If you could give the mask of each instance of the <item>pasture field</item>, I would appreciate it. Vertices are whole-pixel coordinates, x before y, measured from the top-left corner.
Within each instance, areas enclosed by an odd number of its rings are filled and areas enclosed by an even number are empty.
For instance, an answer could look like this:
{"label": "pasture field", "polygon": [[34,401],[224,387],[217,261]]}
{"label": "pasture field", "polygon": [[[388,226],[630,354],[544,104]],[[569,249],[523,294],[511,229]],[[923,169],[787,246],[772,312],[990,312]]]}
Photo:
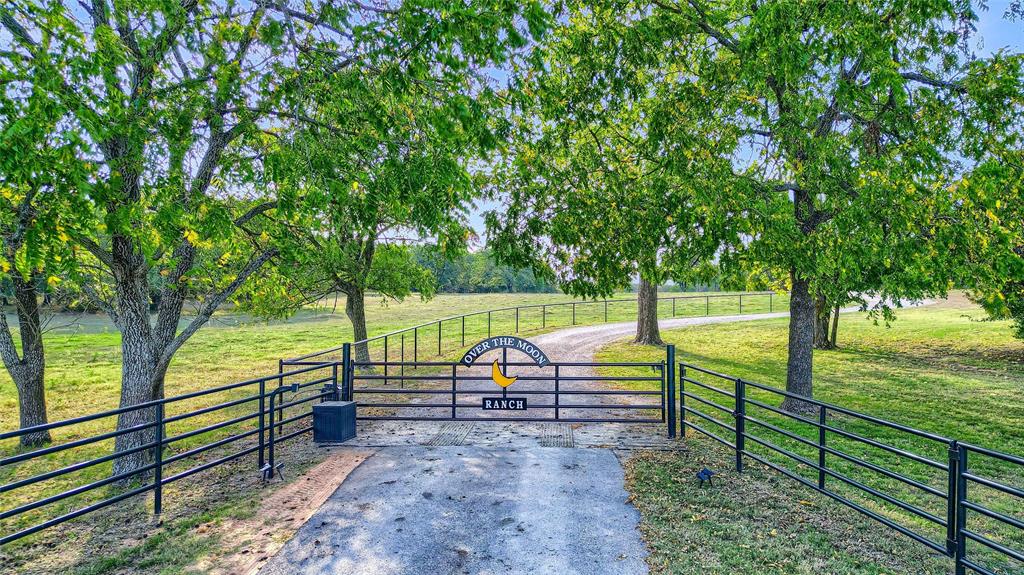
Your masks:
{"label": "pasture field", "polygon": [[[839,350],[815,351],[814,398],[945,437],[1018,455],[1024,454],[1024,342],[1012,338],[1009,322],[983,321],[984,312],[959,295],[923,308],[902,310],[890,326],[865,319],[863,314],[844,314],[839,327]],[[810,558],[835,556],[843,546],[836,538],[809,536],[821,520],[794,525],[789,520],[800,500],[811,501],[835,522],[837,512],[848,525],[862,525],[862,516],[751,461],[751,472],[780,486],[768,497],[761,488],[733,492],[719,498],[667,481],[658,466],[640,463],[632,468],[633,496],[645,514],[645,530],[666,572],[686,572],[692,558],[674,550],[701,547],[704,558],[712,557],[710,574],[743,571],[766,560],[762,546],[751,543],[784,531],[808,548],[779,564],[782,572],[811,572]],[[666,342],[676,344],[679,361],[765,385],[785,388],[787,319],[768,319],[761,321],[675,329],[661,333]],[[944,492],[946,472],[830,432],[829,446],[903,475]],[[945,501],[904,482],[885,477],[830,455],[827,465],[851,479],[909,503],[940,519],[945,517]],[[946,464],[947,446],[841,414],[833,414],[828,424]],[[941,544],[945,537],[942,526],[830,477],[829,488]],[[970,463],[970,470],[1012,486],[1024,487],[1024,470],[977,456]],[[817,439],[817,429],[760,407],[749,406],[747,415],[813,442]],[[664,349],[617,342],[597,355],[600,361],[655,360],[664,358]],[[747,431],[811,461],[817,461],[817,448],[748,421]],[[974,515],[972,528],[1014,549],[1024,548],[1021,532]],[[701,453],[712,454],[707,465],[731,475],[732,455],[691,428],[688,435]],[[971,500],[1019,518],[1020,500],[977,486],[970,493]],[[674,505],[698,510],[715,520],[692,522],[699,529],[677,530],[662,514]],[[818,472],[748,440],[747,449],[814,482]],[[918,557],[923,546],[880,524],[868,522],[871,532],[903,543],[907,558]],[[973,544],[968,551],[986,559],[997,573],[1023,573],[1024,569]],[[687,383],[686,391],[731,410],[735,401],[722,394]],[[732,415],[700,401],[687,398],[688,405],[728,425],[733,423]],[[690,414],[686,420],[733,442],[734,434],[718,424]],[[686,376],[731,392],[735,383],[691,370]],[[747,386],[748,397],[769,405],[779,405],[781,397]],[[683,456],[668,456],[670,468],[688,469],[694,465]],[[844,560],[834,564],[837,572],[860,572]],[[723,534],[727,532],[744,533],[738,542]],[[675,481],[692,481],[691,472]],[[845,554],[850,561],[857,560],[857,554]],[[731,516],[730,526],[720,527]]]}

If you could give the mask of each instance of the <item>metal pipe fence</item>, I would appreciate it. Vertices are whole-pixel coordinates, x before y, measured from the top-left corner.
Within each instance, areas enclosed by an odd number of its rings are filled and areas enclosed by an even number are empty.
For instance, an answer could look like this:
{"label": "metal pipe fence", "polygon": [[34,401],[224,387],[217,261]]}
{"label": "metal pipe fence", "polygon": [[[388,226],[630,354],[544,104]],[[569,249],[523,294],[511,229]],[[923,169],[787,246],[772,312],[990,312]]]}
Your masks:
{"label": "metal pipe fence", "polygon": [[[532,304],[491,309],[451,316],[371,337],[351,343],[355,347],[365,346],[370,359],[377,361],[419,363],[421,358],[442,357],[445,353],[464,348],[466,343],[501,333],[523,333],[557,327],[567,327],[636,319],[636,298],[610,299]],[[788,310],[788,296],[768,292],[712,293],[701,295],[668,296],[658,295],[658,318],[693,317],[740,314],[774,313]],[[283,360],[283,365],[302,365],[306,362],[336,360],[343,346],[331,348]]]}
{"label": "metal pipe fence", "polygon": [[[835,405],[685,363],[679,363],[680,425],[683,438],[690,429],[734,451],[736,471],[743,472],[747,460],[757,462],[841,503],[935,551],[953,559],[957,575],[973,572],[989,575],[1024,572],[1024,518],[1024,489],[1008,483],[1024,480],[1024,458],[970,444]],[[801,413],[776,403],[790,398],[803,408]],[[983,457],[989,465],[979,465]]]}
{"label": "metal pipe fence", "polygon": [[[153,493],[153,514],[161,514],[164,502],[164,487],[187,477],[255,453],[258,472],[274,471],[272,443],[285,441],[311,430],[309,403],[334,395],[338,376],[331,365],[313,365],[235,383],[0,434],[0,442],[15,442],[23,435],[49,430],[67,438],[65,442],[19,452],[18,448],[0,458],[0,476],[12,478],[0,486],[0,500],[10,502],[11,507],[0,508],[0,546],[144,493]],[[118,415],[133,412],[149,412],[143,423],[120,429],[114,425]],[[143,454],[142,465],[120,473],[109,472],[118,459]],[[130,434],[146,434],[139,445],[116,452],[111,441]],[[216,403],[192,409],[193,402],[215,397]],[[90,427],[115,426],[111,431],[89,434]],[[291,398],[274,406],[274,399],[290,392]],[[238,450],[225,453],[215,450],[238,444]],[[217,415],[217,421],[208,424],[203,416]],[[265,461],[269,450],[270,464]],[[74,463],[61,463],[72,458]],[[180,413],[167,414],[181,408]]]}

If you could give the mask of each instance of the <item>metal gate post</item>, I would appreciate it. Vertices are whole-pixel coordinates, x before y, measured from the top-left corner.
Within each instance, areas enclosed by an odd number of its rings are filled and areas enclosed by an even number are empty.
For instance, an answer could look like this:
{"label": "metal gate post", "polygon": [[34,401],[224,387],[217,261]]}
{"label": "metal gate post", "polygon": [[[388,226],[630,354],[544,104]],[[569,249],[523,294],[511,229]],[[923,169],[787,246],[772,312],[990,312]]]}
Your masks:
{"label": "metal gate post", "polygon": [[389,360],[388,345],[388,337],[389,336],[385,335],[384,340],[384,385],[387,386],[388,384],[388,364]]}
{"label": "metal gate post", "polygon": [[163,456],[164,430],[164,404],[162,400],[155,406],[156,416],[154,455],[154,514],[159,516],[162,512]]}
{"label": "metal gate post", "polygon": [[737,472],[743,472],[743,462],[742,455],[745,448],[745,382],[741,379],[735,379],[735,430],[735,463]]}
{"label": "metal gate post", "polygon": [[487,328],[488,338],[492,337],[491,336],[491,313],[492,312],[488,311],[487,316]]}
{"label": "metal gate post", "polygon": [[342,386],[343,390],[342,397],[343,401],[352,401],[352,376],[354,372],[351,355],[351,343],[344,343],[342,353],[343,370],[342,379]]}
{"label": "metal gate post", "polygon": [[604,323],[608,323],[608,303],[607,299],[605,299],[604,304]]}
{"label": "metal gate post", "polygon": [[258,439],[259,443],[258,464],[259,469],[263,469],[265,461],[266,431],[266,389],[265,380],[260,380],[259,385],[259,404]]}
{"label": "metal gate post", "polygon": [[465,348],[465,320],[466,316],[464,314],[461,318],[461,346]]}
{"label": "metal gate post", "polygon": [[442,356],[442,323],[439,319],[438,324],[438,356]]}
{"label": "metal gate post", "polygon": [[686,438],[686,422],[685,397],[684,393],[685,389],[685,383],[686,371],[685,364],[681,363],[679,365],[679,400],[680,422],[680,432],[682,440]]}
{"label": "metal gate post", "polygon": [[958,445],[958,462],[956,472],[956,490],[955,494],[956,506],[956,524],[955,571],[955,575],[966,575],[966,569],[963,563],[966,551],[966,543],[964,533],[966,526],[966,508],[964,504],[967,497],[967,482],[964,475],[968,469],[968,451],[964,446]]}
{"label": "metal gate post", "polygon": [[[280,389],[284,385],[283,383],[284,377],[279,375],[278,382],[278,388]],[[279,359],[279,374],[282,374],[284,372],[283,367],[283,360]],[[283,419],[283,409],[278,412],[278,419]]]}
{"label": "metal gate post", "polygon": [[451,413],[451,417],[453,420],[456,419],[457,391],[456,384],[457,386],[457,368],[458,364],[454,363],[452,366],[452,372],[451,379],[452,385],[451,398],[452,402]]}
{"label": "metal gate post", "polygon": [[[268,460],[266,466],[261,469],[264,475],[265,480],[273,479],[274,471],[277,467],[275,463],[275,443],[276,435],[275,428],[280,426],[283,434],[283,419],[276,422],[274,416],[275,406],[275,400],[279,400],[283,404],[283,396],[285,392],[297,393],[300,384],[294,383],[284,388],[279,388],[272,391],[269,395],[270,402],[269,409],[270,414],[269,427]],[[280,477],[280,470],[278,470],[279,475]]]}
{"label": "metal gate post", "polygon": [[769,313],[773,313],[773,294],[769,292]]}
{"label": "metal gate post", "polygon": [[560,366],[556,364],[555,366],[555,374],[554,385],[555,395],[554,399],[555,407],[555,418],[557,421],[560,417],[559,401],[560,381]]}
{"label": "metal gate post", "polygon": [[400,388],[404,389],[405,362],[405,335],[404,331],[401,335],[401,350],[400,381]]}
{"label": "metal gate post", "polygon": [[572,325],[576,325],[576,306],[575,301],[572,305]]}
{"label": "metal gate post", "polygon": [[708,296],[705,297],[706,301],[706,316],[709,316],[709,305],[710,297]]}
{"label": "metal gate post", "polygon": [[675,345],[669,344],[666,350],[667,355],[666,360],[667,374],[663,372],[663,377],[667,378],[666,394],[667,392],[667,403],[668,411],[667,415],[668,437],[673,439],[676,435],[676,419],[675,396]]}
{"label": "metal gate post", "polygon": [[333,401],[340,401],[338,374],[338,364],[335,362],[332,366],[332,377],[333,393],[331,397]]}
{"label": "metal gate post", "polygon": [[546,305],[542,305],[542,328],[546,328]]}
{"label": "metal gate post", "polygon": [[515,309],[515,333],[518,334],[519,332],[520,310],[521,309],[517,306]]}
{"label": "metal gate post", "polygon": [[[418,364],[418,328],[414,328],[414,339],[413,343],[414,353],[414,364]],[[418,365],[414,365],[414,369],[418,369]]]}
{"label": "metal gate post", "polygon": [[[266,466],[260,469],[264,475],[264,479],[272,479],[275,460],[274,446],[275,440],[275,419],[274,404],[275,395],[277,390],[273,390],[269,395],[270,399],[269,406],[269,420],[267,454],[267,461]],[[269,475],[266,473],[269,468]]]}
{"label": "metal gate post", "polygon": [[819,407],[818,430],[818,488],[824,491],[826,480],[826,453],[825,449],[826,443],[826,431],[825,427],[827,418],[827,409],[824,405]]}
{"label": "metal gate post", "polygon": [[743,297],[741,294],[739,297],[739,312],[741,315],[743,311],[742,298]]}
{"label": "metal gate post", "polygon": [[957,440],[952,440],[949,445],[948,462],[947,507],[946,521],[947,525],[946,546],[947,554],[951,556],[956,556],[956,545],[958,534],[956,523],[956,510],[959,503],[957,495],[958,486],[960,448]]}

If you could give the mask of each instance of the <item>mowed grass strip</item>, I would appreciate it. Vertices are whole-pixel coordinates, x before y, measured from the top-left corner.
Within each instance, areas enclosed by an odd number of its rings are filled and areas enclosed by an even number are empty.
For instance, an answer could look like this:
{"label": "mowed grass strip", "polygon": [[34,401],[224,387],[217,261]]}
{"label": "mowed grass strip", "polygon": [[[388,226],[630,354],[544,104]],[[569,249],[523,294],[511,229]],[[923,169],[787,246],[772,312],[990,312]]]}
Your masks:
{"label": "mowed grass strip", "polygon": [[[1019,455],[1024,453],[1024,402],[1024,345],[1012,338],[1007,322],[979,321],[985,314],[959,296],[937,305],[902,311],[892,326],[878,325],[856,314],[844,316],[840,328],[840,350],[815,352],[815,398],[843,407],[942,436]],[[783,388],[785,383],[787,320],[768,320],[750,323],[694,327],[663,332],[665,340],[676,345],[679,360],[746,380]],[[946,500],[907,482],[889,478],[832,454],[825,455],[828,469],[840,475],[825,477],[828,488],[942,545],[945,541]],[[923,456],[940,467],[917,462],[830,431],[825,441],[829,447],[899,474],[941,493],[946,491],[948,445],[843,414],[832,413],[827,425]],[[818,460],[817,427],[748,403],[747,415],[800,437],[802,441],[748,420],[746,431],[813,464]],[[726,408],[724,412],[692,398],[686,398],[687,405],[725,425],[733,425],[734,399],[689,383],[686,392]],[[1024,485],[1024,469],[982,456],[971,456],[971,472],[1020,488]],[[969,516],[969,528],[1017,550],[1024,550],[1024,532],[974,513]],[[970,485],[969,499],[1009,515],[1024,518],[1024,501],[981,486]],[[818,472],[814,468],[748,439],[747,450],[816,483]],[[611,346],[598,355],[601,360],[662,359],[665,349],[622,343]],[[969,552],[1000,573],[1024,573],[1024,567],[977,544],[969,544]],[[689,413],[687,421],[734,443],[735,435],[722,425]],[[920,513],[907,512],[881,497],[869,495],[850,482],[857,482],[914,506]],[[691,370],[686,376],[732,393],[735,383]],[[770,406],[779,406],[781,396],[747,386],[748,397]],[[924,546],[887,529],[910,549]],[[790,479],[789,494],[811,492]]]}
{"label": "mowed grass strip", "polygon": [[[185,344],[173,361],[166,380],[166,396],[184,394],[277,373],[279,360],[333,347],[353,338],[350,324],[344,313],[344,298],[325,308],[304,310],[289,321],[260,322],[242,314],[223,312]],[[120,390],[120,337],[103,315],[76,318],[81,329],[62,327],[45,335],[47,358],[46,386],[49,417],[52,422],[117,408]],[[475,311],[524,305],[553,304],[519,311],[518,334],[527,335],[578,324],[636,320],[636,301],[579,303],[575,306],[557,305],[571,300],[566,294],[555,294],[442,294],[426,302],[414,297],[397,304],[368,298],[367,313],[370,335],[386,333],[446,317]],[[0,511],[10,509],[111,476],[111,462],[105,462],[0,495]],[[112,453],[113,439],[81,446],[27,462],[0,467],[0,486]],[[442,323],[441,357],[437,356],[438,336],[436,325],[405,336],[405,360],[456,359],[462,349],[463,327],[461,319]],[[106,486],[0,521],[0,533],[11,533],[121,492],[121,486]],[[662,294],[658,315],[672,317],[672,297],[695,295],[675,302],[675,316],[739,313],[739,294],[671,294]],[[169,437],[245,416],[256,411],[259,403],[252,401],[174,422],[166,428]],[[259,418],[254,417],[173,443],[164,454],[165,459],[225,438],[255,431]],[[257,384],[168,404],[166,418],[249,397],[260,392]],[[111,417],[53,430],[54,445],[114,431],[117,418]],[[256,445],[254,433],[237,443],[182,459],[165,471],[165,477],[210,460]],[[17,428],[17,394],[5,371],[0,370],[0,431]],[[465,320],[465,343],[469,346],[488,335],[488,318],[485,312]],[[490,334],[516,333],[516,311],[507,310],[490,314]],[[768,295],[743,295],[743,313],[768,311]],[[306,383],[331,375],[327,369],[287,378],[284,383]],[[402,360],[402,337],[390,337],[387,357],[392,361]],[[15,440],[0,441],[0,458],[23,452]],[[376,340],[369,349],[374,360],[383,359],[383,340]],[[308,403],[285,410],[285,419],[308,412]],[[786,306],[787,296],[771,296],[775,311]],[[65,325],[71,318],[55,318],[53,325]],[[614,299],[634,299],[633,294],[617,294]],[[289,426],[289,431],[309,422],[305,420]],[[270,380],[267,389],[277,386],[276,380]],[[165,504],[173,504],[173,496],[167,496]]]}
{"label": "mowed grass strip", "polygon": [[[919,575],[949,574],[949,561],[921,547],[909,547],[884,527],[814,492],[796,493],[788,479],[763,468],[752,468],[740,475],[731,470],[732,454],[709,439],[691,438],[683,452],[647,452],[627,461],[627,488],[642,517],[640,528],[651,552],[647,560],[653,574],[747,575],[766,574],[832,575],[913,573]],[[695,474],[706,467],[717,471],[712,485],[700,486]]]}

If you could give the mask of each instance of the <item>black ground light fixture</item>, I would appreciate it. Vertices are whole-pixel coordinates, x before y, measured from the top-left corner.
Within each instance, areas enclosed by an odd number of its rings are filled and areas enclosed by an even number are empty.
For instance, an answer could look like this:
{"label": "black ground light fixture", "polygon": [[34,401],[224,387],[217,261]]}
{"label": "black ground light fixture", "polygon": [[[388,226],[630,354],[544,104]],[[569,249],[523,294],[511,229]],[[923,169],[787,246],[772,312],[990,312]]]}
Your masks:
{"label": "black ground light fixture", "polygon": [[696,477],[700,482],[699,487],[703,488],[705,481],[713,487],[713,482],[712,478],[715,474],[715,472],[707,468],[703,468],[702,470],[696,473]]}

